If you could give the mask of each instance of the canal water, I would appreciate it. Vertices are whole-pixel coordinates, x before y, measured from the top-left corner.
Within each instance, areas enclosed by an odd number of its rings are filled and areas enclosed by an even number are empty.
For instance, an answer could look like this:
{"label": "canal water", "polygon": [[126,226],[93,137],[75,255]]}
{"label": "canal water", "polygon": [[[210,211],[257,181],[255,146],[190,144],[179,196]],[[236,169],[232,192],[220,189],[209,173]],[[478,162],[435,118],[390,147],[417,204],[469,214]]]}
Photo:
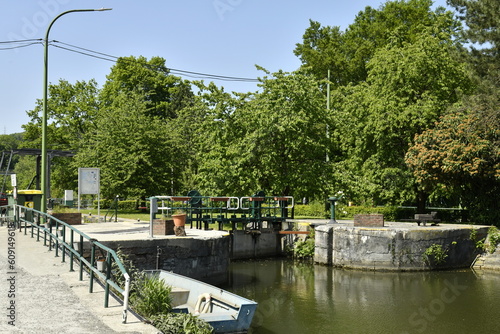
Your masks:
{"label": "canal water", "polygon": [[393,333],[397,334],[420,333],[458,334],[463,333],[500,333],[500,272],[475,272],[471,270],[431,272],[396,273],[343,270],[324,266],[293,262],[286,259],[233,262],[231,265],[228,285],[223,288],[256,301],[259,305],[249,333],[253,334],[356,333]]}

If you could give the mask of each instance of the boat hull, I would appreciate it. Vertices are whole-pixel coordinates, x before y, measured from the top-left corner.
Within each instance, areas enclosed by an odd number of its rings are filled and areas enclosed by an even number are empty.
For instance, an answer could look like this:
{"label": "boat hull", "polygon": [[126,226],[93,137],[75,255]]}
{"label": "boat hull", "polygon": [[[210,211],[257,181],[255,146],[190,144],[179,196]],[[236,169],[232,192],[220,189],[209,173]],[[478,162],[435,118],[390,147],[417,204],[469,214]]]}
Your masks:
{"label": "boat hull", "polygon": [[206,283],[184,276],[162,270],[148,270],[146,274],[157,275],[168,285],[172,287],[173,307],[173,312],[184,313],[190,313],[195,315],[209,323],[214,329],[214,333],[246,333],[250,326],[257,307],[257,303],[253,301]]}

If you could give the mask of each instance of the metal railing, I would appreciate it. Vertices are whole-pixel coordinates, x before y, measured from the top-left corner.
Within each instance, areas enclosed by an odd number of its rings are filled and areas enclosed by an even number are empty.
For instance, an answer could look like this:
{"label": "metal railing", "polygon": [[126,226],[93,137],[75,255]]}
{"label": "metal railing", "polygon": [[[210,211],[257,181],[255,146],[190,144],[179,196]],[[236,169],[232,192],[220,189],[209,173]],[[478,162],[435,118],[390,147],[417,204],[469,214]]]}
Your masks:
{"label": "metal railing", "polygon": [[196,229],[208,229],[209,224],[214,223],[219,224],[219,230],[223,229],[225,224],[232,224],[232,230],[237,229],[239,222],[244,228],[256,229],[260,230],[264,221],[268,223],[282,225],[280,224],[288,219],[293,219],[294,199],[292,196],[265,196],[261,193],[254,196],[241,197],[201,196],[198,192],[192,191],[186,196],[154,196],[149,198],[150,218],[151,222],[155,217],[155,214],[159,212],[163,215],[168,216],[177,211],[184,211],[187,215],[187,221],[193,228],[193,223],[196,223]]}
{"label": "metal railing", "polygon": [[[84,267],[88,268],[90,277],[89,284],[89,293],[93,293],[94,278],[99,278],[103,281],[105,291],[104,298],[104,308],[109,306],[110,287],[123,296],[123,303],[122,322],[126,323],[127,319],[129,295],[130,289],[130,276],[115,251],[68,224],[52,216],[34,209],[17,205],[13,206],[14,216],[14,221],[20,232],[24,227],[24,235],[30,233],[32,238],[36,238],[38,242],[43,237],[44,246],[48,246],[50,250],[55,250],[55,257],[61,256],[61,262],[66,262],[66,257],[69,256],[70,271],[74,271],[74,262],[79,262],[79,280],[83,281],[83,275]],[[97,259],[97,251],[105,255],[105,260],[99,262],[105,262],[104,268],[98,268]],[[90,254],[85,257],[84,250],[84,244],[85,240],[90,246]],[[124,278],[124,288],[120,287],[116,279],[121,276]],[[112,272],[113,264],[115,264],[116,272]]]}

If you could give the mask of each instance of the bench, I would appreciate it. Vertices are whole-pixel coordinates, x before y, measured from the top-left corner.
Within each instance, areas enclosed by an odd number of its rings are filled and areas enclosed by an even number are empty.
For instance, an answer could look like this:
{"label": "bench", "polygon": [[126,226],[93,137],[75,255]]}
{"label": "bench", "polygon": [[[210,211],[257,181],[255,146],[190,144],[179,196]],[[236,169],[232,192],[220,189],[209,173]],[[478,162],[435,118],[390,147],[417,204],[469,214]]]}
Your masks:
{"label": "bench", "polygon": [[432,212],[429,214],[415,214],[413,219],[401,219],[401,221],[406,222],[417,222],[418,226],[420,226],[421,222],[425,227],[427,223],[432,223],[431,226],[435,226],[438,225],[441,220],[436,218],[437,212]]}

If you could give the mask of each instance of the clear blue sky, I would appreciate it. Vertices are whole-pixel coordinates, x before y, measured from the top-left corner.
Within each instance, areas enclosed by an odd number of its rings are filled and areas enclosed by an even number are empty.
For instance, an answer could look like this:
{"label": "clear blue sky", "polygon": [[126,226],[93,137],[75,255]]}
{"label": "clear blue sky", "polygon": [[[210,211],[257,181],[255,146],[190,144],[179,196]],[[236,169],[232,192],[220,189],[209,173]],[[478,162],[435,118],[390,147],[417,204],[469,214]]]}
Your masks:
{"label": "clear blue sky", "polygon": [[[109,7],[114,10],[105,12],[71,13],[58,19],[51,30],[49,39],[116,56],[159,56],[164,58],[168,67],[176,69],[220,75],[250,78],[256,78],[264,74],[255,68],[255,63],[273,72],[280,70],[293,71],[300,67],[300,61],[293,53],[296,43],[301,42],[303,33],[309,25],[309,18],[318,21],[323,25],[339,26],[343,29],[352,23],[357,13],[367,6],[378,8],[385,1],[377,0],[315,0],[301,1],[279,0],[132,0],[104,0],[100,1],[78,0],[0,0],[0,42],[22,39],[43,39],[49,22],[60,13],[66,10]],[[43,46],[38,44],[16,49],[4,50],[13,44],[0,44],[0,134],[9,134],[23,131],[21,126],[29,121],[26,111],[34,108],[36,100],[42,97],[43,83]],[[51,47],[49,49],[49,81],[56,84],[60,78],[70,81],[96,79],[101,87],[114,63]],[[256,83],[214,81],[230,91],[257,91]],[[435,5],[445,5],[445,0],[436,0]]]}

